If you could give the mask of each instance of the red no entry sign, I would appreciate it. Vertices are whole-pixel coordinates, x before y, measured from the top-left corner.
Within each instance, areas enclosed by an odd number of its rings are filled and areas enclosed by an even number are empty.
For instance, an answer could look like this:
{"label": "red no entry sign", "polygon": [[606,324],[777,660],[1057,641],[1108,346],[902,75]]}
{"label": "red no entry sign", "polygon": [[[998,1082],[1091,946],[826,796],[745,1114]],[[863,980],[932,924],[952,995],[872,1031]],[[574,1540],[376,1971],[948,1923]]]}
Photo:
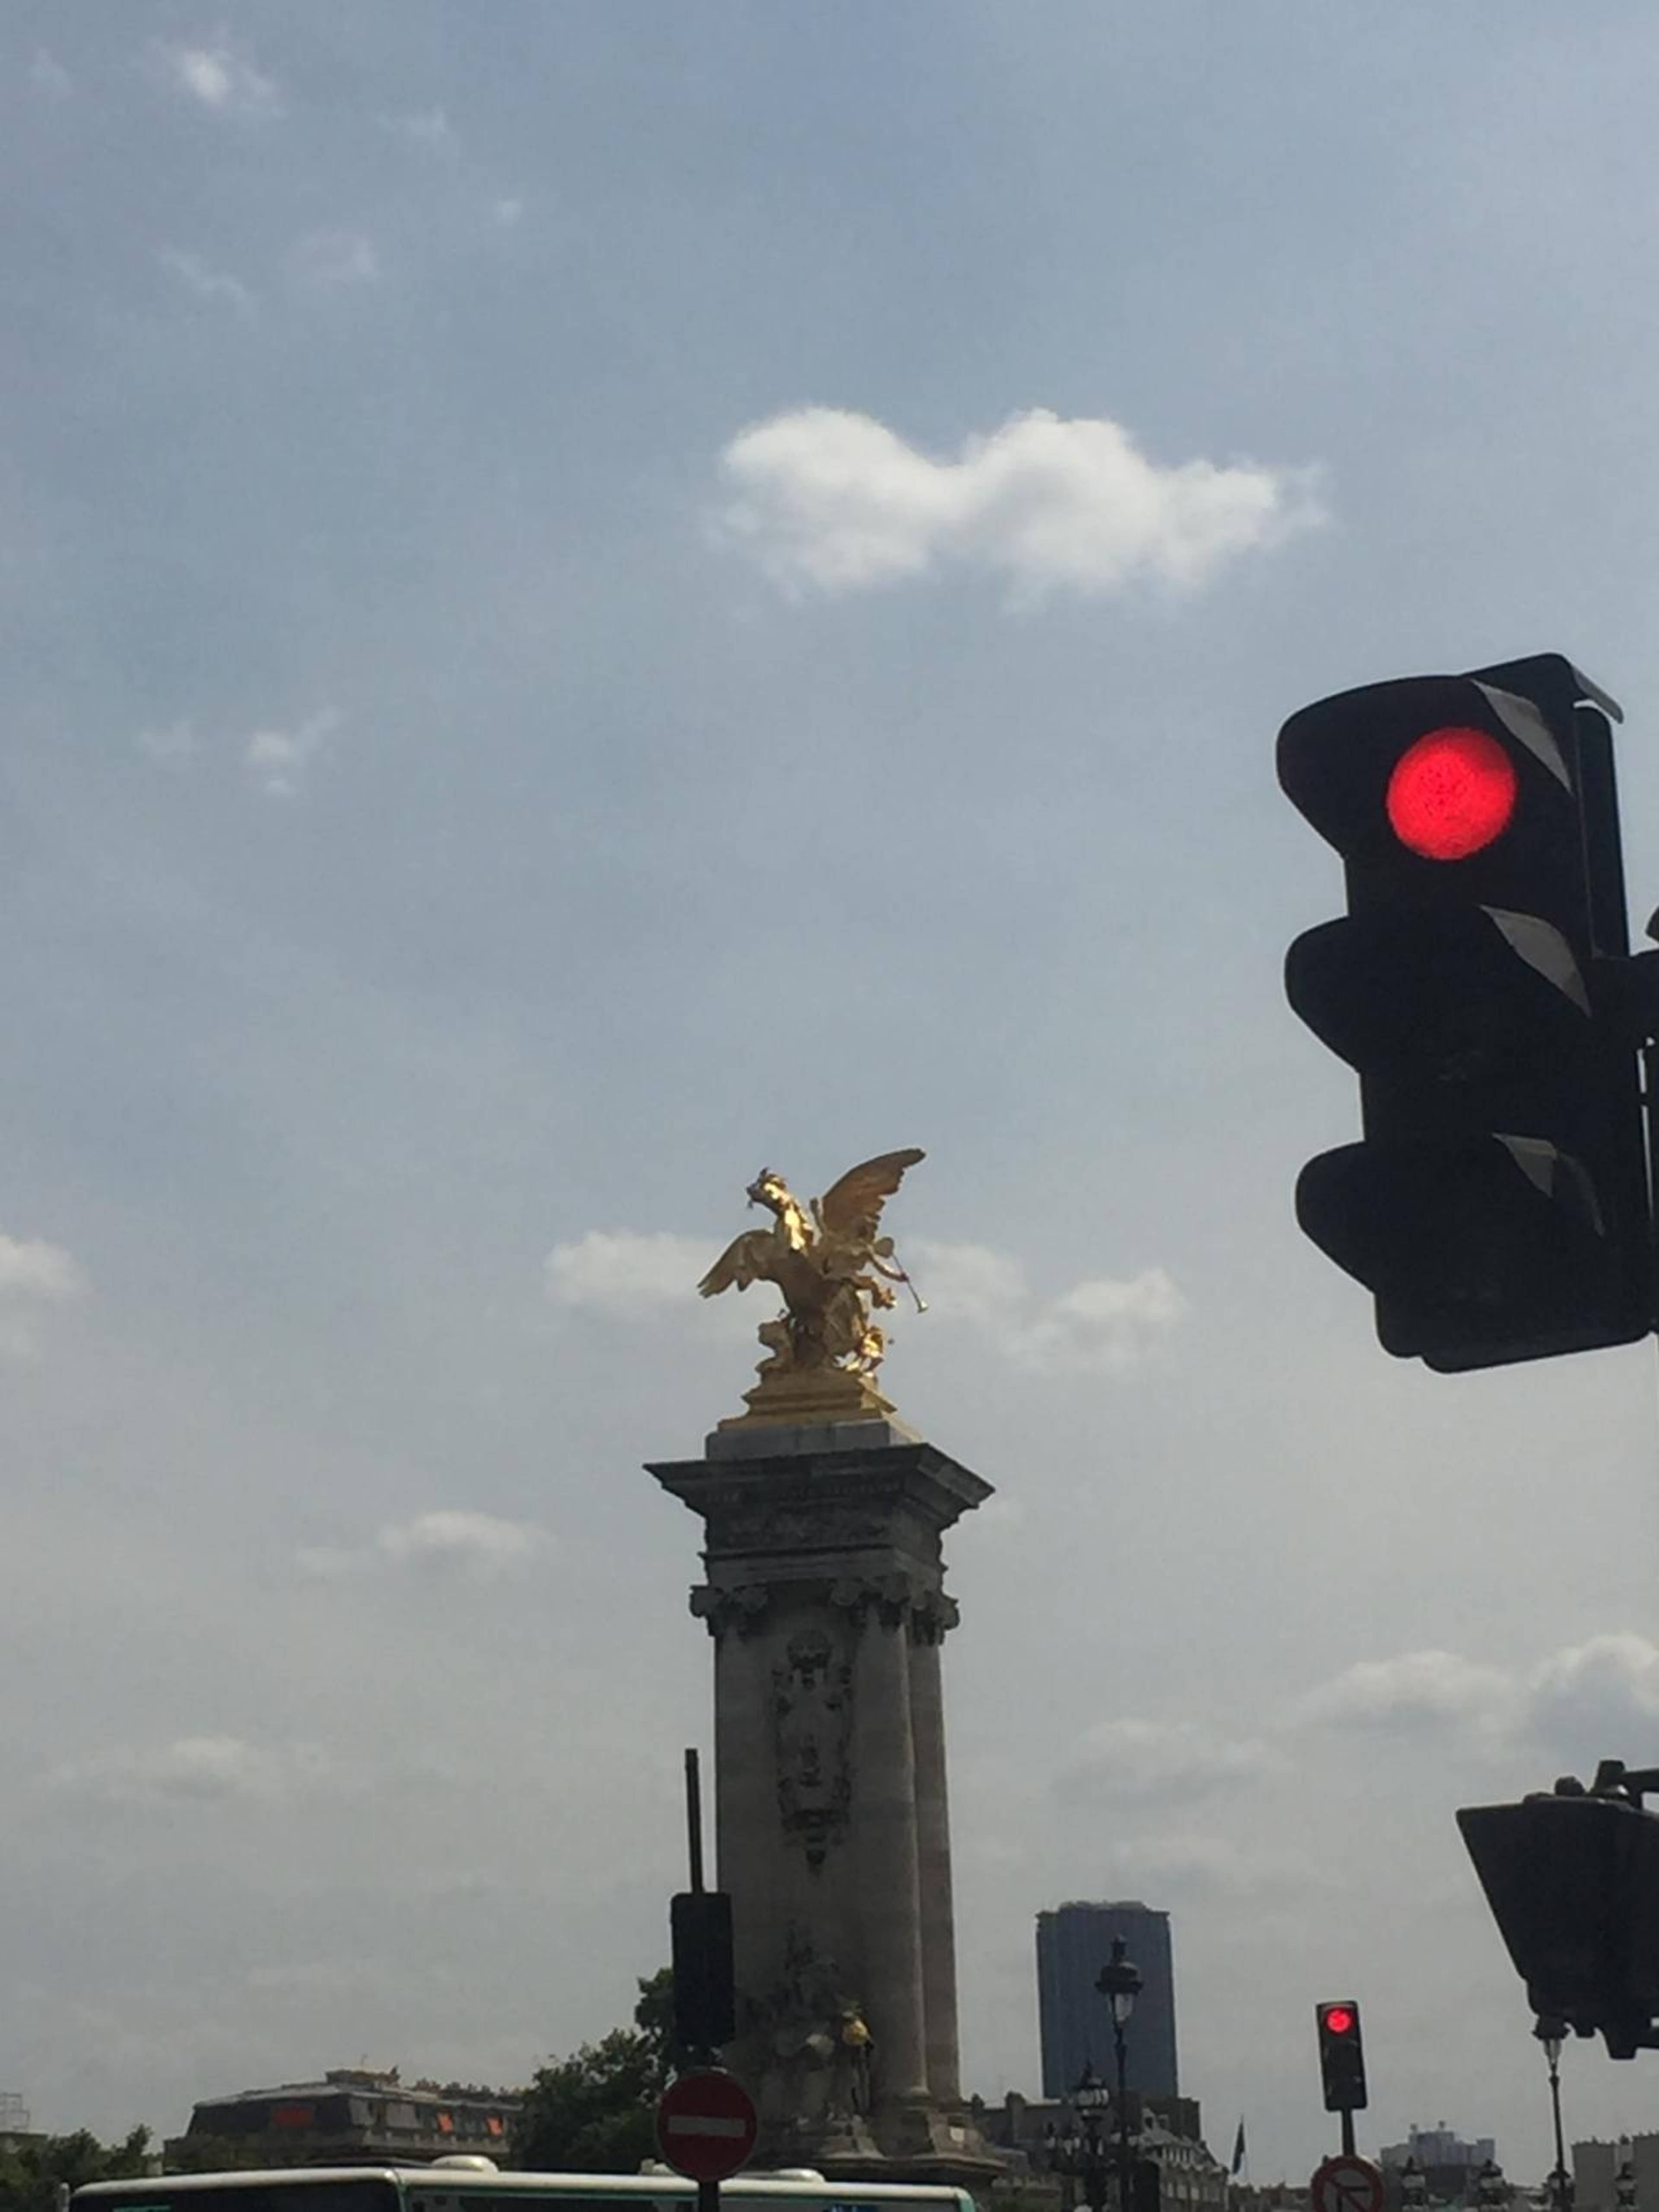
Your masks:
{"label": "red no entry sign", "polygon": [[663,2093],[657,2108],[656,2135],[663,2159],[679,2173],[700,2181],[718,2180],[736,2172],[745,2164],[755,2147],[758,2127],[756,2108],[747,2091],[735,2077],[724,2070],[709,2069],[683,2074]]}
{"label": "red no entry sign", "polygon": [[1344,2154],[1328,2158],[1315,2171],[1309,2187],[1313,2212],[1382,2212],[1384,2192],[1382,2176],[1376,2164],[1358,2156]]}

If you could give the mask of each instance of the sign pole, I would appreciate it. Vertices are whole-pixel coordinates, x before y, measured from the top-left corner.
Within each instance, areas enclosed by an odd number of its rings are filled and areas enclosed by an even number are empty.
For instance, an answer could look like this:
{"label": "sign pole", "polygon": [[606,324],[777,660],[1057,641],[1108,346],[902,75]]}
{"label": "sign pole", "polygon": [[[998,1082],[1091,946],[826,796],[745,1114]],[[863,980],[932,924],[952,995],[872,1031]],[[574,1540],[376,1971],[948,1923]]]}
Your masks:
{"label": "sign pole", "polygon": [[[684,1753],[688,1852],[690,1885],[692,1894],[703,1893],[704,1883],[699,1754],[696,1747],[688,1747]],[[720,2194],[718,2177],[697,2180],[697,2212],[720,2212]],[[699,2058],[710,2054],[696,2053]]]}
{"label": "sign pole", "polygon": [[703,1893],[704,1881],[698,1749],[692,1746],[684,1750],[684,1762],[687,1814],[689,1870],[691,1893],[697,1894]]}
{"label": "sign pole", "polygon": [[1352,2110],[1344,2109],[1340,2115],[1341,2131],[1341,2149],[1344,2155],[1351,2158],[1356,2155],[1355,2133]]}

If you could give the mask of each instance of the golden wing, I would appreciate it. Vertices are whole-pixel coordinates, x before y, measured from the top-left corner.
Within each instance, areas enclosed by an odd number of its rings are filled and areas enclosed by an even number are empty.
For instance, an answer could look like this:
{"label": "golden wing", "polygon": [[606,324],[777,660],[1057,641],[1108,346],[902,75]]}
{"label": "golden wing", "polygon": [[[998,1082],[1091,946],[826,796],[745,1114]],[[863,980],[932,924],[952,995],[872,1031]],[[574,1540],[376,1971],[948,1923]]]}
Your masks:
{"label": "golden wing", "polygon": [[775,1255],[775,1239],[773,1231],[757,1229],[742,1233],[732,1241],[697,1286],[700,1295],[708,1298],[732,1286],[741,1291],[769,1273],[764,1262]]}
{"label": "golden wing", "polygon": [[876,1157],[847,1171],[817,1203],[817,1212],[825,1230],[833,1234],[847,1234],[860,1231],[872,1236],[879,1221],[884,1200],[897,1190],[906,1170],[927,1157],[921,1148],[909,1148]]}

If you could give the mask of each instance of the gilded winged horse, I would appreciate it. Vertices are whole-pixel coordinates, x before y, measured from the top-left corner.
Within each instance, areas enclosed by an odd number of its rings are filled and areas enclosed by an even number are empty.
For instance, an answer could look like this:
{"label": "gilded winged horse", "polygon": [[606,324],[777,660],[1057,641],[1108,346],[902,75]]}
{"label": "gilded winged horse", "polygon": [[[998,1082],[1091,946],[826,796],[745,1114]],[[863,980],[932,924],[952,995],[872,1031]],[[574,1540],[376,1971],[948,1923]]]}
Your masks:
{"label": "gilded winged horse", "polygon": [[905,1271],[893,1258],[893,1239],[878,1234],[883,1205],[898,1188],[905,1171],[926,1157],[921,1149],[909,1148],[875,1157],[847,1171],[823,1195],[804,1208],[780,1175],[767,1167],[746,1189],[749,1203],[765,1206],[775,1216],[770,1228],[751,1230],[736,1237],[697,1286],[705,1298],[761,1280],[775,1283],[783,1295],[784,1311],[758,1331],[769,1355],[757,1370],[762,1376],[834,1367],[864,1375],[872,1374],[885,1352],[885,1334],[872,1318],[872,1309],[890,1309],[895,1303],[894,1282],[909,1285],[919,1312],[926,1309]]}

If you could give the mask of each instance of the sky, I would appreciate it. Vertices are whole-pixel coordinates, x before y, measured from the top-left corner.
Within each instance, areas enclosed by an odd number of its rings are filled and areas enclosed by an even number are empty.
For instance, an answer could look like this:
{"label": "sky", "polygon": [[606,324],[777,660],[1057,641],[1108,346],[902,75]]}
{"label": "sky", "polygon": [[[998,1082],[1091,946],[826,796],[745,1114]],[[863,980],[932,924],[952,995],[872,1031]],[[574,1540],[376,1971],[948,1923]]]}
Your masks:
{"label": "sky", "polygon": [[[1035,1913],[1066,1898],[1139,1897],[1172,1914],[1182,2081],[1224,2155],[1243,2114],[1255,2177],[1303,2176],[1335,2140],[1317,2091],[1314,2002],[1359,1998],[1372,2082],[1362,2148],[1444,2119],[1530,2179],[1550,2157],[1544,2064],[1452,1815],[1653,1747],[1659,1717],[1655,1352],[1649,1345],[1453,1378],[1383,1355],[1364,1295],[1297,1234],[1291,1194],[1303,1161],[1358,1133],[1354,1083],[1283,1003],[1284,947],[1341,906],[1339,865],[1276,788],[1273,736],[1295,708],[1354,683],[1562,650],[1615,696],[1633,923],[1658,896],[1659,178],[1650,118],[1659,21],[1642,4],[438,4],[438,0],[15,0],[0,23],[0,175],[8,210],[0,444],[0,2076],[49,2128],[183,2127],[193,2099],[362,2062],[506,2083],[626,2019],[683,1881],[681,1751],[711,1741],[710,1644],[687,1610],[698,1530],[641,1463],[693,1455],[750,1382],[761,1297],[696,1298],[763,1163],[811,1193],[873,1152],[925,1147],[888,1219],[931,1310],[898,1316],[884,1380],[904,1419],[996,1487],[946,1546],[963,1620],[945,1647],[965,2083],[988,2098],[1037,2087]],[[1562,2063],[1571,2133],[1646,2125],[1652,2069],[1574,2043]]]}

